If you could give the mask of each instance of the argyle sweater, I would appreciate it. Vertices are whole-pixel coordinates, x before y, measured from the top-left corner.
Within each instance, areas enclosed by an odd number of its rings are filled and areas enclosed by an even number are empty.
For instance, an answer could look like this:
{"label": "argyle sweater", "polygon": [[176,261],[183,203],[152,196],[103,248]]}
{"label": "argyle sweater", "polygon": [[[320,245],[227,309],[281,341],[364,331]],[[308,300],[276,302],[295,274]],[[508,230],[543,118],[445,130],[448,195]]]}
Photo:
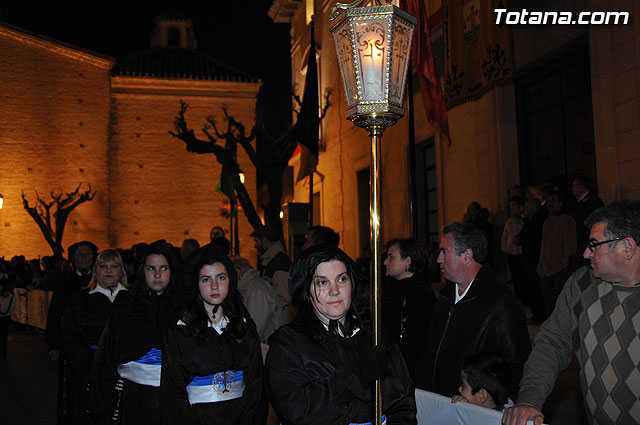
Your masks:
{"label": "argyle sweater", "polygon": [[627,286],[609,283],[593,277],[588,267],[582,267],[571,275],[559,296],[555,309],[549,318],[542,326],[539,334],[534,341],[534,347],[525,365],[517,404],[528,404],[541,410],[544,401],[552,390],[559,373],[568,367],[574,352],[578,363],[580,379],[587,417],[590,424],[640,424],[640,324],[640,286]]}

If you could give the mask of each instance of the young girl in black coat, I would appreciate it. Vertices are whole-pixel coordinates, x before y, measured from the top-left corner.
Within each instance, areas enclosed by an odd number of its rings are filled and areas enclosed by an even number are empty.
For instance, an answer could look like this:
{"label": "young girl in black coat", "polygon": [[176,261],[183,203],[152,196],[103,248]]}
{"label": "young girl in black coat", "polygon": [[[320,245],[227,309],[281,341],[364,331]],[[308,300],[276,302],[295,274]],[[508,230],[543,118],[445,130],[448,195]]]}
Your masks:
{"label": "young girl in black coat", "polygon": [[191,258],[185,274],[186,298],[177,323],[171,326],[165,339],[165,349],[162,354],[161,407],[164,425],[189,424],[231,424],[258,425],[266,423],[267,405],[263,382],[263,366],[259,336],[238,292],[236,271],[228,256],[212,243],[199,249]]}
{"label": "young girl in black coat", "polygon": [[160,394],[161,358],[164,337],[168,328],[175,320],[173,301],[177,285],[176,280],[180,273],[180,263],[175,254],[172,246],[162,239],[151,244],[145,249],[135,282],[131,286],[131,297],[114,311],[104,329],[92,366],[90,393],[90,408],[94,422],[98,424],[119,422],[125,424],[160,425]]}

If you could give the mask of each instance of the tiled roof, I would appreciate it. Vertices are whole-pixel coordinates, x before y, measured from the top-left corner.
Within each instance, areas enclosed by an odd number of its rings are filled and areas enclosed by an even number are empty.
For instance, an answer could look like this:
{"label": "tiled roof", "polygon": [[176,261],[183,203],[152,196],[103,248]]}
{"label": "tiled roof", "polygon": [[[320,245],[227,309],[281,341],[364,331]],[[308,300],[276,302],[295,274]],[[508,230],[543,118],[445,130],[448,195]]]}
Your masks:
{"label": "tiled roof", "polygon": [[151,48],[118,61],[112,70],[112,76],[130,76],[185,79],[242,82],[259,82],[258,78],[227,65],[202,52],[187,49],[175,48]]}

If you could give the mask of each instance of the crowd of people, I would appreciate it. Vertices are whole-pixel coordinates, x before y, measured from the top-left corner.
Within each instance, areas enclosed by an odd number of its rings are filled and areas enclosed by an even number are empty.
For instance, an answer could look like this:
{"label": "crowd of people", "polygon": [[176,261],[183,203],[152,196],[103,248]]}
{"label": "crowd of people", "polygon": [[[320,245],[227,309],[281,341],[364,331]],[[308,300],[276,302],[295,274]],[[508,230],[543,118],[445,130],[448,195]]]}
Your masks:
{"label": "crowd of people", "polygon": [[540,186],[523,188],[518,186],[511,189],[509,199],[509,215],[503,227],[500,248],[507,261],[509,276],[508,280],[522,303],[529,306],[533,315],[531,320],[531,324],[540,324],[549,316],[554,308],[557,298],[567,279],[577,268],[589,264],[582,256],[589,240],[589,230],[584,223],[588,215],[604,203],[591,189],[591,184],[586,177],[574,177],[570,189],[563,178],[548,182]]}
{"label": "crowd of people", "polygon": [[[191,238],[178,248],[163,240],[134,246],[131,250],[100,249],[87,240],[68,247],[69,261],[58,267],[45,333],[51,357],[59,363],[58,424],[155,424],[210,423],[265,424],[270,404],[281,424],[371,423],[374,410],[373,384],[380,381],[383,417],[386,424],[417,424],[416,387],[452,398],[452,403],[467,402],[503,412],[504,425],[542,424],[542,405],[559,374],[576,355],[589,423],[637,423],[640,418],[634,390],[639,384],[634,351],[640,340],[635,324],[640,316],[640,200],[615,201],[605,206],[588,189],[588,181],[578,178],[573,183],[575,200],[570,201],[556,188],[513,188],[499,249],[504,252],[514,290],[501,283],[493,268],[498,250],[487,211],[474,201],[461,221],[445,225],[436,251],[415,238],[394,238],[387,241],[382,259],[386,273],[382,290],[382,340],[373,347],[368,301],[369,285],[366,268],[339,249],[340,235],[328,226],[311,226],[302,253],[291,261],[283,246],[279,228],[265,225],[251,233],[260,257],[256,269],[248,259],[231,255],[225,235],[212,231],[210,242],[203,246]],[[544,321],[532,347],[524,304],[530,304],[534,322]],[[11,291],[0,287],[0,322]],[[433,263],[438,266],[445,282],[434,291]],[[7,263],[3,283],[12,280]]]}

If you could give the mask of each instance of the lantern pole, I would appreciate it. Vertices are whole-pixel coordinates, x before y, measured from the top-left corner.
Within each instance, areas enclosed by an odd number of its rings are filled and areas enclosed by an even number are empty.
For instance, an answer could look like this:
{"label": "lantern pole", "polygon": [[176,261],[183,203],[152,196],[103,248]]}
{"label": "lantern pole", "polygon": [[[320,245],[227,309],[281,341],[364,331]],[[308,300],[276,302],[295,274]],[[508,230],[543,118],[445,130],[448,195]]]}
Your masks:
{"label": "lantern pole", "polygon": [[[370,181],[370,232],[371,262],[370,267],[373,285],[370,286],[370,308],[373,331],[373,345],[375,346],[381,343],[381,330],[382,326],[381,319],[381,288],[382,278],[381,261],[382,249],[380,235],[381,209],[381,147],[382,137],[385,127],[379,126],[372,126],[368,128],[371,146]],[[381,380],[375,380],[374,396],[375,424],[382,424],[382,401]]]}

